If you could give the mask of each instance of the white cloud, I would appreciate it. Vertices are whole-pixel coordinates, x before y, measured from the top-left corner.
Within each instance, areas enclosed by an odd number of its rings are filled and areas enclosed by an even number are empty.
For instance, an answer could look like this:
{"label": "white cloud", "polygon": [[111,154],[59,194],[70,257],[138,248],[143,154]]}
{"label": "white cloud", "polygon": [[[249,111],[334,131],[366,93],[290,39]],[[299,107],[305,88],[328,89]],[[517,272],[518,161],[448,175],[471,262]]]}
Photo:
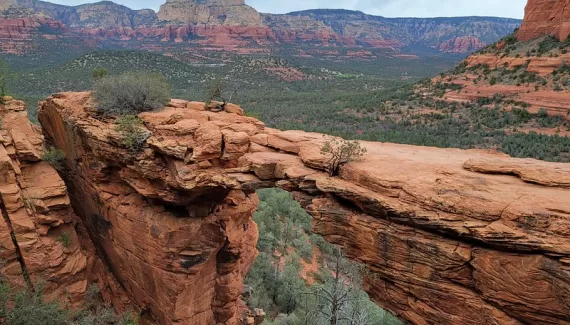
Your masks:
{"label": "white cloud", "polygon": [[[322,8],[359,10],[371,14],[389,17],[426,17],[449,16],[495,16],[519,18],[523,18],[524,8],[527,0],[480,0],[476,1],[470,0],[291,0],[287,1],[279,0],[246,0],[246,3],[262,12],[277,13],[286,13],[292,11]],[[136,0],[117,0],[116,2],[135,9],[150,8],[157,10],[165,0],[140,1]],[[52,2],[70,5],[75,5],[85,2],[80,0],[52,0]]]}

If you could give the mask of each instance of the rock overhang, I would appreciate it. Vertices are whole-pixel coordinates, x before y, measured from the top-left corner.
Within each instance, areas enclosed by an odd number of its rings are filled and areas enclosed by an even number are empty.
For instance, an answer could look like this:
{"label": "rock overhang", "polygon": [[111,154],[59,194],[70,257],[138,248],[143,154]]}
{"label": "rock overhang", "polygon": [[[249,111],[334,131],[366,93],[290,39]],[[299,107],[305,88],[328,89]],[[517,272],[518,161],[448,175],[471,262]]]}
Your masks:
{"label": "rock overhang", "polygon": [[[80,147],[89,151],[71,155],[80,156],[117,169],[117,177],[140,196],[160,205],[187,206],[188,216],[205,220],[225,209],[238,209],[231,213],[252,213],[253,192],[259,188],[276,186],[295,192],[295,196],[314,217],[314,230],[330,241],[342,245],[350,257],[365,263],[380,279],[370,279],[369,291],[377,302],[414,323],[418,310],[403,297],[418,295],[429,287],[440,289],[451,286],[452,292],[445,304],[452,304],[453,295],[468,297],[468,310],[459,313],[466,325],[483,319],[515,324],[519,321],[535,320],[568,322],[567,316],[555,308],[545,313],[539,310],[545,306],[531,299],[521,298],[522,307],[495,307],[513,302],[512,298],[492,290],[491,268],[509,269],[487,259],[493,258],[502,263],[531,260],[531,265],[541,270],[534,279],[523,272],[515,275],[517,280],[530,286],[538,278],[556,285],[543,288],[551,300],[563,304],[566,297],[555,288],[565,282],[554,274],[568,272],[570,205],[567,198],[570,191],[567,180],[570,170],[568,165],[525,159],[515,159],[490,151],[429,148],[385,143],[361,142],[368,152],[362,159],[343,166],[339,177],[330,177],[325,172],[327,159],[319,151],[325,139],[321,134],[270,129],[256,119],[244,116],[240,107],[230,105],[232,113],[205,111],[203,103],[174,100],[164,110],[139,115],[152,135],[143,151],[132,153],[121,149],[111,121],[96,120],[90,112],[92,104],[88,93],[63,93],[50,98],[42,104],[40,119],[47,135],[60,148]],[[416,263],[400,255],[402,240],[410,242],[406,249],[410,256],[417,254],[426,262],[430,272],[418,274],[414,271],[383,264],[382,260]],[[429,298],[423,296],[420,301],[431,306],[422,317],[448,323],[450,311],[439,311]],[[67,127],[52,125],[57,119],[74,127],[81,139],[62,139],[55,130]],[[402,299],[390,301],[378,294],[387,287],[387,281],[393,281]],[[415,278],[413,287],[404,290],[405,278]],[[434,277],[438,279],[430,286],[426,281]],[[401,238],[394,238],[391,232],[402,234]],[[234,249],[233,256],[240,256],[239,249]],[[421,245],[434,248],[426,251]],[[435,254],[444,254],[440,261]],[[542,269],[548,264],[552,271]]]}

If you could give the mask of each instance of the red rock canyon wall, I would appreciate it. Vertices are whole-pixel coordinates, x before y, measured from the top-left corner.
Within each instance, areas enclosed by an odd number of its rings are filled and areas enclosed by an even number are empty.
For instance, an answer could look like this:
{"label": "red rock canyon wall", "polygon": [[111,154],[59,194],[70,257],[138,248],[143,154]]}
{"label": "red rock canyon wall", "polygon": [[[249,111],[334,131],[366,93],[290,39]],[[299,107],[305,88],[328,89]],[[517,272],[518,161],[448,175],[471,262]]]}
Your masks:
{"label": "red rock canyon wall", "polygon": [[341,245],[349,257],[365,264],[371,272],[365,288],[377,303],[415,324],[570,324],[570,243],[570,166],[527,159],[513,159],[493,152],[419,147],[381,143],[362,143],[369,151],[362,160],[344,166],[339,177],[330,177],[324,171],[327,159],[319,153],[323,135],[296,131],[280,131],[267,128],[258,120],[244,116],[240,108],[230,104],[228,112],[215,113],[204,111],[204,104],[174,100],[163,111],[141,114],[149,137],[143,150],[134,153],[122,148],[120,136],[114,129],[112,119],[100,120],[93,117],[93,106],[89,93],[62,93],[49,98],[42,105],[39,117],[48,140],[66,152],[66,167],[62,172],[73,198],[72,204],[114,274],[137,304],[148,308],[162,324],[237,324],[236,303],[241,290],[241,282],[256,253],[257,228],[250,218],[257,204],[254,191],[260,187],[277,186],[292,191],[308,212],[314,216],[314,230],[331,242]]}
{"label": "red rock canyon wall", "polygon": [[94,284],[100,288],[105,300],[113,303],[121,312],[130,302],[119,285],[107,270],[106,265],[94,254],[95,248],[89,239],[82,223],[72,210],[66,186],[54,168],[47,161],[42,161],[44,141],[40,128],[29,123],[23,101],[10,100],[5,103],[0,103],[0,116],[2,123],[0,129],[0,207],[2,215],[0,219],[0,273],[14,289],[35,288],[42,287],[48,300],[54,299],[69,307],[81,306],[88,287]]}

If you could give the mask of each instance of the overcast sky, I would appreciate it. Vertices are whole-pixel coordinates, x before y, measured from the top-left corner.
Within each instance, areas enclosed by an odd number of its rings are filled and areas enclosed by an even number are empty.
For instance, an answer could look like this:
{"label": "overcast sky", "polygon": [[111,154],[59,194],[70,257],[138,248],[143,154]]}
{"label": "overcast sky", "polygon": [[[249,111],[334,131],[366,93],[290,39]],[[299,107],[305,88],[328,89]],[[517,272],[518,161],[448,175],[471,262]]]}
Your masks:
{"label": "overcast sky", "polygon": [[[448,16],[494,16],[518,18],[522,18],[527,0],[406,0],[246,0],[246,3],[262,12],[275,13],[286,13],[291,11],[320,8],[347,9],[360,10],[369,14],[379,15],[389,17],[425,17]],[[166,0],[116,0],[115,2],[123,4],[134,9],[149,8],[157,10]],[[73,0],[46,0],[48,1],[62,4],[73,5],[95,1]]]}

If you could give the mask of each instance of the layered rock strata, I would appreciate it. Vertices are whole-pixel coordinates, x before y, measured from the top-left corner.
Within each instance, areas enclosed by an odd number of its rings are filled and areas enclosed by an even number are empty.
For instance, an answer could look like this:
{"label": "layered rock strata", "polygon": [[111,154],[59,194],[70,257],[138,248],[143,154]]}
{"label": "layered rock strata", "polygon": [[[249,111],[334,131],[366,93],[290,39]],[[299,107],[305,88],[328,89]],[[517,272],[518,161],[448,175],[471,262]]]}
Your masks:
{"label": "layered rock strata", "polygon": [[120,312],[129,304],[128,298],[124,295],[122,289],[95,253],[94,247],[86,236],[85,228],[72,210],[66,186],[54,168],[47,162],[42,160],[44,149],[43,137],[39,128],[28,121],[24,103],[16,100],[9,100],[0,104],[0,208],[2,215],[0,219],[0,273],[4,281],[15,290],[31,289],[35,290],[42,289],[46,300],[55,300],[65,306],[72,308],[83,306],[86,291],[90,285],[97,285],[106,300],[114,304]]}
{"label": "layered rock strata", "polygon": [[48,139],[67,154],[62,174],[73,196],[72,204],[113,272],[134,300],[154,314],[161,324],[235,324],[239,317],[236,313],[242,280],[255,255],[256,226],[250,219],[257,202],[254,192],[257,188],[276,186],[291,191],[314,218],[313,231],[342,246],[348,257],[362,263],[371,271],[366,280],[366,289],[378,304],[414,324],[570,324],[570,245],[568,239],[570,235],[570,169],[568,165],[512,158],[492,152],[420,147],[382,143],[361,143],[369,150],[362,160],[343,166],[339,177],[329,177],[325,171],[328,159],[319,152],[324,139],[322,134],[270,129],[254,118],[245,117],[239,107],[229,105],[229,112],[204,112],[204,104],[174,100],[163,111],[140,114],[150,137],[141,151],[133,152],[125,149],[111,119],[96,119],[94,105],[88,93],[61,93],[43,101],[39,117]]}
{"label": "layered rock strata", "polygon": [[552,35],[557,37],[561,40],[565,40],[570,34],[570,0],[529,0],[525,9],[525,18],[517,34],[517,38],[522,41],[526,41],[546,35]]}
{"label": "layered rock strata", "polygon": [[[418,49],[418,54],[426,51],[450,53],[468,53],[495,41],[509,33],[520,24],[520,20],[488,17],[432,18],[387,18],[369,15],[357,11],[339,10],[312,10],[281,15],[261,14],[241,0],[167,0],[157,13],[150,9],[136,10],[108,1],[76,6],[65,6],[41,1],[19,0],[0,0],[0,41],[11,44],[27,40],[28,28],[22,33],[11,33],[9,38],[2,39],[3,25],[13,25],[13,22],[3,22],[9,19],[29,20],[46,19],[65,25],[65,29],[49,27],[52,23],[42,23],[42,27],[33,29],[36,36],[81,40],[88,45],[96,41],[113,41],[129,47],[141,46],[135,42],[124,43],[130,40],[142,40],[152,43],[172,42],[204,45],[195,38],[206,38],[208,46],[245,49],[278,47],[284,44],[306,44],[339,47],[383,49],[390,53],[398,52],[401,48]],[[24,48],[15,53],[23,53]]]}

